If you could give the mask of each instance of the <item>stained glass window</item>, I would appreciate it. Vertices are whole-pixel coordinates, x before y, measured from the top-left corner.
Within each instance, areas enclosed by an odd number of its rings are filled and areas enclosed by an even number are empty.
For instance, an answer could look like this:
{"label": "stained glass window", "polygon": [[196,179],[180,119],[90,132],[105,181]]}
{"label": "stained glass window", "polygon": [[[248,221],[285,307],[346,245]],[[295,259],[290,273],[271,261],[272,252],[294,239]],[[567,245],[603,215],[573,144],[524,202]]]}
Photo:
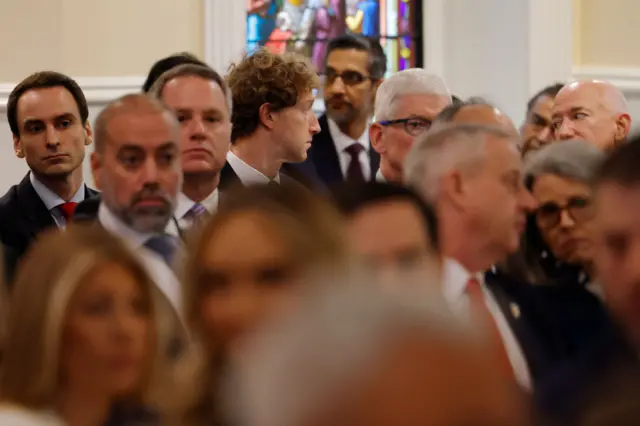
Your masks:
{"label": "stained glass window", "polygon": [[379,40],[387,55],[388,73],[422,65],[422,54],[421,1],[417,0],[248,0],[246,51],[250,52],[259,47],[263,46],[275,52],[293,51],[307,55],[320,71],[323,67],[327,41],[339,35],[347,33],[354,33]]}

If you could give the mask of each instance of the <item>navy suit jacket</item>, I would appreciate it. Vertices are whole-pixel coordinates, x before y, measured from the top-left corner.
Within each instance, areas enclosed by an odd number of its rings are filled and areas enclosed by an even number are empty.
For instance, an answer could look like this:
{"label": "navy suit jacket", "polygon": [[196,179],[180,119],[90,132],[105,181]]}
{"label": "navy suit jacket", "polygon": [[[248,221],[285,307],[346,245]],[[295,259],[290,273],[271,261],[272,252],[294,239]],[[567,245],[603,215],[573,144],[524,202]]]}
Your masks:
{"label": "navy suit jacket", "polygon": [[[336,185],[345,180],[345,177],[342,172],[337,151],[329,129],[328,120],[325,113],[319,118],[320,132],[313,137],[312,145],[308,152],[308,159],[313,165],[320,179],[329,187]],[[375,180],[375,176],[380,164],[380,157],[378,153],[371,148],[369,152],[371,175],[371,180]]]}
{"label": "navy suit jacket", "polygon": [[520,345],[528,365],[534,386],[554,369],[561,361],[567,357],[568,350],[562,334],[553,320],[553,316],[545,305],[544,301],[537,292],[536,288],[528,284],[520,283],[510,279],[502,274],[490,272],[486,274],[485,279],[487,287],[493,294],[517,340]]}
{"label": "navy suit jacket", "polygon": [[572,424],[582,415],[581,410],[588,406],[591,398],[598,398],[600,387],[621,374],[640,371],[640,365],[637,354],[632,348],[618,327],[611,322],[611,326],[595,330],[591,345],[560,365],[539,384],[534,393],[535,402],[539,409],[552,419],[556,420],[560,424]]}
{"label": "navy suit jacket", "polygon": [[[47,208],[36,192],[27,173],[20,183],[11,187],[5,195],[0,198],[0,239],[10,253],[10,258],[13,264],[7,264],[7,271],[15,270],[17,263],[31,244],[42,231],[56,226],[55,222]],[[91,198],[99,193],[86,186],[85,198]]]}

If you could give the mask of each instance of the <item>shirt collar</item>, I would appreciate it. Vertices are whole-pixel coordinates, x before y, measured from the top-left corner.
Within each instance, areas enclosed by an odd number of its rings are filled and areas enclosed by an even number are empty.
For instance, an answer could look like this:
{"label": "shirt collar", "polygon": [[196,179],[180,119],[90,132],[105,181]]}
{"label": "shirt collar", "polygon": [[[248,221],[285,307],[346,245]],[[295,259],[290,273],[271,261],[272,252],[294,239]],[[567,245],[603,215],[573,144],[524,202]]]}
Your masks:
{"label": "shirt collar", "polygon": [[379,169],[376,174],[376,176],[375,178],[377,182],[386,183],[387,183],[387,180],[382,173],[383,172]]}
{"label": "shirt collar", "polygon": [[[34,174],[30,172],[29,175],[30,181],[36,193],[43,202],[48,210],[49,211],[67,202],[48,188],[36,178]],[[83,182],[78,189],[69,202],[79,203],[85,199],[85,184]]]}
{"label": "shirt collar", "polygon": [[[184,194],[185,193],[179,192],[177,199],[177,205],[175,213],[176,218],[180,219],[184,217],[194,205],[196,203]],[[219,199],[219,192],[217,188],[205,199],[199,203],[206,209],[209,214],[213,214],[217,210]]]}
{"label": "shirt collar", "polygon": [[445,258],[443,263],[444,289],[444,296],[449,303],[454,303],[462,297],[466,291],[467,281],[472,277],[476,278],[483,286],[484,282],[484,278],[482,273],[478,273],[472,274],[461,264],[453,258]]}
{"label": "shirt collar", "polygon": [[[267,184],[272,180],[249,165],[232,152],[230,150],[227,155],[227,161],[239,178],[243,185]],[[280,173],[277,173],[273,180],[279,184],[280,182]]]}
{"label": "shirt collar", "polygon": [[106,206],[104,202],[101,202],[99,207],[98,218],[101,225],[108,231],[126,241],[131,247],[136,248],[143,246],[146,241],[155,234],[151,234],[141,233],[133,229],[122,221]]}
{"label": "shirt collar", "polygon": [[362,135],[356,140],[354,140],[350,137],[344,134],[339,128],[336,122],[331,119],[332,118],[327,118],[329,131],[338,152],[343,152],[350,146],[355,142],[360,143],[364,148],[367,153],[370,148],[370,144],[368,132],[369,126],[366,127]]}

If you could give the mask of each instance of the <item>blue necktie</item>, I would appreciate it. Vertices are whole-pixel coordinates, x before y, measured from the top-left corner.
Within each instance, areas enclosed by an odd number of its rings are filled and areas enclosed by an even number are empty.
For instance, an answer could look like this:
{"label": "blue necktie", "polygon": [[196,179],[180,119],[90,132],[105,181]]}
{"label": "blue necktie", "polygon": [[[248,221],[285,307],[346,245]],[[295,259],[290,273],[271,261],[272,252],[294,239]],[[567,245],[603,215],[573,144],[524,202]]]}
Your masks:
{"label": "blue necktie", "polygon": [[179,239],[173,236],[165,234],[160,234],[152,237],[145,242],[144,246],[162,257],[165,262],[171,267],[173,263],[173,260],[179,245]]}

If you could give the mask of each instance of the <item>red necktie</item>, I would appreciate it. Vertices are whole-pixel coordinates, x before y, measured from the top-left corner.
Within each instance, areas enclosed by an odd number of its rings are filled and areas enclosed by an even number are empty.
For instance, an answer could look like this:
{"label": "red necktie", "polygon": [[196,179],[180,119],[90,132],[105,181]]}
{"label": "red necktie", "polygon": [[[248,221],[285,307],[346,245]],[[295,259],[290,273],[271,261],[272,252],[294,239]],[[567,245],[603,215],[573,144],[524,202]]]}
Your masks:
{"label": "red necktie", "polygon": [[347,173],[346,180],[350,182],[364,182],[365,180],[361,164],[359,157],[364,148],[360,143],[354,143],[344,150],[351,156],[350,161],[347,169]]}
{"label": "red necktie", "polygon": [[61,209],[62,214],[67,222],[70,222],[74,212],[77,206],[77,203],[73,202],[67,202],[57,206]]}
{"label": "red necktie", "polygon": [[513,368],[507,354],[505,346],[500,332],[496,323],[495,319],[489,310],[486,304],[483,290],[481,285],[477,278],[471,276],[467,282],[466,291],[469,298],[471,313],[479,320],[483,322],[488,332],[491,342],[492,349],[501,370],[508,378],[515,379]]}

